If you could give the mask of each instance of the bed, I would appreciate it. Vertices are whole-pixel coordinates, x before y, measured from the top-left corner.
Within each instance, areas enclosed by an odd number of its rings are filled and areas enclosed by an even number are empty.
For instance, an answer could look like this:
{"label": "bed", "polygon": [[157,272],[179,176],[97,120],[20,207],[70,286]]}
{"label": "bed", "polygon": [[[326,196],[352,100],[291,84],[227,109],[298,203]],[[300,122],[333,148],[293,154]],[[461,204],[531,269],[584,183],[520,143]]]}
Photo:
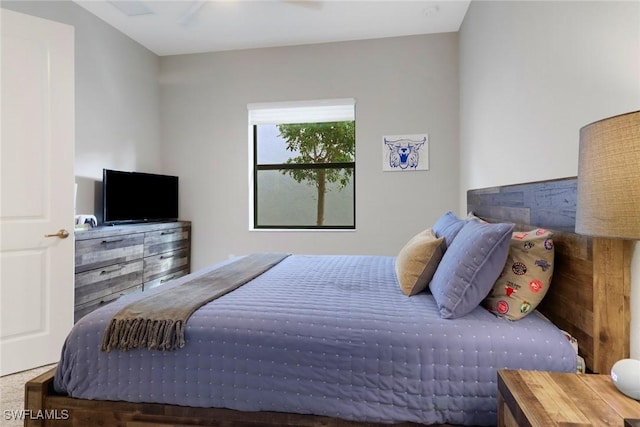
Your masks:
{"label": "bed", "polygon": [[[56,420],[30,419],[26,425],[69,425],[172,426],[176,425],[271,426],[491,425],[496,423],[496,372],[500,368],[575,371],[576,354],[558,327],[576,338],[589,371],[606,372],[615,361],[629,355],[629,267],[631,248],[627,242],[588,238],[574,234],[576,179],[566,179],[469,191],[467,208],[488,223],[515,223],[518,231],[541,227],[552,230],[556,256],[552,285],[538,308],[547,318],[532,314],[514,322],[498,318],[481,306],[456,319],[442,319],[433,296],[425,291],[409,298],[398,291],[395,281],[394,257],[291,255],[264,274],[193,313],[187,329],[188,345],[177,351],[160,352],[145,349],[84,353],[86,347],[98,348],[110,317],[131,300],[123,299],[89,315],[73,329],[57,368],[26,383],[25,408],[31,411],[66,411]],[[294,272],[305,281],[293,284],[283,281]],[[518,345],[503,350],[501,341],[513,341]],[[186,363],[180,353],[192,354]],[[183,286],[177,280],[171,287]]]}

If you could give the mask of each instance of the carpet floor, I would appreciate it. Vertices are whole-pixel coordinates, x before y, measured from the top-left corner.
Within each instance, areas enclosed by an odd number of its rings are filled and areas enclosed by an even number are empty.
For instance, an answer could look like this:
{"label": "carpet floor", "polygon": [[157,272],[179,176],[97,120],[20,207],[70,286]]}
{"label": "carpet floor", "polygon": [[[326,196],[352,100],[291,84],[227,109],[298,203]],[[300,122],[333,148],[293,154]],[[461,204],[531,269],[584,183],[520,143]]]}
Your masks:
{"label": "carpet floor", "polygon": [[24,387],[26,382],[35,377],[51,369],[54,365],[47,365],[38,368],[0,377],[0,426],[5,427],[16,427],[23,426],[24,422],[18,415],[20,410],[24,409]]}

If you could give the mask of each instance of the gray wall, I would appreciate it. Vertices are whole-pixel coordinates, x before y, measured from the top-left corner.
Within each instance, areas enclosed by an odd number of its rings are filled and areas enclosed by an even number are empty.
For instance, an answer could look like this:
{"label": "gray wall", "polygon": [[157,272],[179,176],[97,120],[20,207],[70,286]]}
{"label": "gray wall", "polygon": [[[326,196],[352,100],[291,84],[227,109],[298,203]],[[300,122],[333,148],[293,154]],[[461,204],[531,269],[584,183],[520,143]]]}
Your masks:
{"label": "gray wall", "polygon": [[75,173],[78,186],[77,213],[90,214],[95,213],[94,198],[95,183],[102,180],[102,168],[159,172],[163,169],[159,147],[159,102],[157,78],[159,57],[71,1],[2,1],[0,5],[5,8],[74,26],[75,30],[76,122]]}
{"label": "gray wall", "polygon": [[[572,176],[577,175],[579,129],[586,124],[614,115],[640,109],[640,2],[531,2],[473,1],[468,11],[460,33],[460,83],[461,103],[460,126],[460,212],[465,210],[464,196],[467,189]],[[632,269],[632,357],[640,357],[640,252],[636,249]]]}
{"label": "gray wall", "polygon": [[[160,57],[161,123],[162,149],[168,172],[180,175],[181,185],[181,216],[193,221],[193,267],[198,268],[234,255],[266,250],[289,251],[299,253],[342,253],[395,255],[411,236],[428,227],[446,210],[455,210],[458,204],[458,36],[454,33],[306,46]],[[246,104],[257,102],[288,101],[351,97],[356,99],[356,231],[249,231],[249,142]],[[382,135],[413,134],[428,132],[430,137],[430,171],[382,172]]]}

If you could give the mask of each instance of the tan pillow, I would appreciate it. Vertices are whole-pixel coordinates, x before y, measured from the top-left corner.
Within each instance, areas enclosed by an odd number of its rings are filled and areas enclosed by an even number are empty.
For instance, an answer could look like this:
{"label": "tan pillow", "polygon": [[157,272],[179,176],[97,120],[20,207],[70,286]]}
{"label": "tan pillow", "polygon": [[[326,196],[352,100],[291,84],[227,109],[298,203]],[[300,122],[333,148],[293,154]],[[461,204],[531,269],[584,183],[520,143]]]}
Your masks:
{"label": "tan pillow", "polygon": [[414,295],[424,290],[428,285],[431,280],[442,257],[445,249],[445,237],[437,238],[432,229],[428,229],[412,237],[400,251],[396,259],[395,267],[398,280],[402,291],[405,295],[410,296]]}
{"label": "tan pillow", "polygon": [[542,300],[548,290],[553,275],[554,255],[554,249],[551,232],[543,229],[536,229],[528,232],[513,232],[507,261],[503,270],[483,304],[488,310],[501,317],[513,320],[521,319],[534,310]]}

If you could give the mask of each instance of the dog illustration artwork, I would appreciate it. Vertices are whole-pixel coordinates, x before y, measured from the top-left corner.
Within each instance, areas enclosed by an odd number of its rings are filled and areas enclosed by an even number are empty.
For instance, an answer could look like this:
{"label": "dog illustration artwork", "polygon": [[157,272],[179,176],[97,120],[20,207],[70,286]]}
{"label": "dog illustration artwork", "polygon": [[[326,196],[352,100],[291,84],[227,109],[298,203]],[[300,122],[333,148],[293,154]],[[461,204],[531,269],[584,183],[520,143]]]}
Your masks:
{"label": "dog illustration artwork", "polygon": [[428,157],[425,165],[421,164],[420,149],[427,143],[427,139],[426,135],[415,135],[414,138],[408,137],[384,137],[383,141],[388,151],[386,156],[389,160],[385,162],[385,170],[409,170],[428,169]]}

